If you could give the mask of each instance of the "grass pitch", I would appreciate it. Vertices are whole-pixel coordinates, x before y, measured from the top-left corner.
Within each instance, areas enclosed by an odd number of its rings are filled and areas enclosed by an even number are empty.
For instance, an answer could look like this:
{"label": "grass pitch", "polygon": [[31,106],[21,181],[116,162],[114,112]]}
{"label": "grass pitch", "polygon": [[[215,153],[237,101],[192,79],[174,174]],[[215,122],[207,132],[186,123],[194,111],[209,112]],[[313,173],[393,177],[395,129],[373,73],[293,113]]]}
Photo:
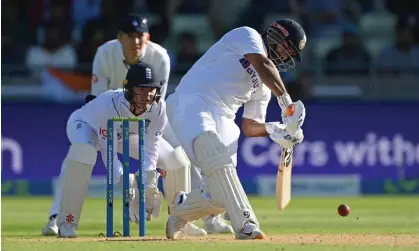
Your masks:
{"label": "grass pitch", "polygon": [[[2,213],[1,234],[2,250],[9,251],[21,251],[25,250],[38,251],[70,251],[81,250],[120,251],[131,250],[158,251],[162,250],[169,251],[213,251],[217,250],[240,251],[254,250],[259,251],[329,251],[381,251],[394,250],[419,251],[419,197],[372,197],[350,198],[294,198],[288,208],[283,212],[276,210],[274,198],[252,197],[251,202],[259,219],[262,229],[269,238],[261,241],[236,241],[232,235],[219,235],[206,238],[192,238],[174,241],[166,240],[164,233],[166,214],[163,209],[160,217],[147,224],[147,237],[115,238],[108,240],[98,237],[100,233],[105,233],[105,199],[88,199],[85,204],[78,232],[80,237],[76,239],[59,239],[55,237],[42,237],[40,233],[47,221],[51,198],[27,197],[2,198]],[[122,202],[117,200],[115,204],[115,231],[122,231]],[[353,211],[348,217],[340,217],[337,213],[337,206],[342,203],[348,204]],[[131,235],[138,235],[138,226],[131,223]],[[195,222],[202,227],[202,220]]]}

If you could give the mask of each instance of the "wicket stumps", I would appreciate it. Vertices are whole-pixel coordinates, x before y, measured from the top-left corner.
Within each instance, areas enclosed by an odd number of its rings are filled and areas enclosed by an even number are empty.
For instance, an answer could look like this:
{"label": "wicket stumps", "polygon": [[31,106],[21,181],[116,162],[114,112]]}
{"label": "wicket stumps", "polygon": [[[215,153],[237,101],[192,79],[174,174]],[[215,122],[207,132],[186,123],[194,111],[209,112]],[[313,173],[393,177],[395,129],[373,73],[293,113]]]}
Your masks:
{"label": "wicket stumps", "polygon": [[145,236],[146,231],[145,220],[146,213],[145,200],[145,186],[146,182],[145,163],[145,120],[140,118],[129,118],[115,117],[107,121],[107,180],[107,208],[106,231],[106,237],[112,237],[116,236],[113,230],[114,192],[114,179],[113,175],[114,161],[114,156],[116,145],[114,139],[119,137],[115,132],[114,122],[122,122],[122,154],[123,176],[122,180],[123,184],[122,194],[123,202],[123,232],[122,236],[126,237],[130,236],[130,223],[129,210],[130,196],[129,189],[130,159],[129,141],[130,129],[130,122],[138,122],[139,148],[139,168],[138,183],[139,197],[139,236]]}

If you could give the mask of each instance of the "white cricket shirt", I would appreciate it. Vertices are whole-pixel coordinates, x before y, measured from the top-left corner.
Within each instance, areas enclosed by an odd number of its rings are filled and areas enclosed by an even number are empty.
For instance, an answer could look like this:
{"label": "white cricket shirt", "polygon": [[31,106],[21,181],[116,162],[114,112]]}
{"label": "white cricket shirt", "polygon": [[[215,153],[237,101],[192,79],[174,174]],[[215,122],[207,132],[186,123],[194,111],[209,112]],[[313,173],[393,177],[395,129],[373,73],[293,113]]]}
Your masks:
{"label": "white cricket shirt", "polygon": [[[99,147],[105,164],[106,164],[107,128],[107,120],[114,117],[122,117],[126,118],[135,117],[130,111],[130,103],[125,99],[124,94],[122,89],[118,89],[107,91],[75,111],[79,119],[86,122],[96,133],[98,137]],[[145,143],[146,155],[145,162],[146,170],[155,170],[158,157],[158,149],[159,141],[162,140],[162,134],[167,121],[165,102],[162,98],[159,103],[153,105],[150,109],[137,117],[145,119],[146,123],[146,132]],[[130,140],[136,137],[138,143],[138,123],[132,122],[130,125]],[[122,143],[122,122],[114,122],[114,127],[118,136],[117,144]],[[115,160],[117,160],[117,151],[115,151]]]}
{"label": "white cricket shirt", "polygon": [[266,85],[262,84],[261,80],[254,68],[243,55],[253,53],[267,55],[261,36],[257,31],[249,27],[239,27],[227,33],[206,52],[192,67],[182,79],[175,92],[184,93],[191,93],[202,97],[217,105],[225,113],[230,116],[234,117],[239,108],[244,104],[244,112],[243,117],[255,120],[261,123],[265,122],[266,111],[271,95],[271,91]]}
{"label": "white cricket shirt", "polygon": [[[91,94],[96,96],[108,90],[120,88],[124,87],[122,83],[125,78],[130,66],[125,61],[125,57],[124,57],[121,43],[116,39],[107,42],[98,48],[96,52],[93,64]],[[170,59],[166,49],[155,43],[148,41],[142,54],[141,62],[142,61],[150,65],[153,71],[153,76],[156,82],[163,82],[163,86],[161,92],[163,100],[166,94],[168,81],[170,73]]]}

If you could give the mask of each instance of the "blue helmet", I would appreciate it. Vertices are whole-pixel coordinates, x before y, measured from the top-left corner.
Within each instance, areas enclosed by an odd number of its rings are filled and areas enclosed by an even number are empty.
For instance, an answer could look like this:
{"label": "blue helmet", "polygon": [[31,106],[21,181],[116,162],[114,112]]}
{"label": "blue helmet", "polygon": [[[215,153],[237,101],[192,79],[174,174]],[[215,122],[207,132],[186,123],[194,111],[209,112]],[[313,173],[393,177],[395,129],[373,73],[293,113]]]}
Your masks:
{"label": "blue helmet", "polygon": [[[279,71],[287,71],[290,69],[295,67],[295,62],[302,62],[302,52],[305,47],[307,39],[304,29],[295,21],[291,19],[282,19],[277,21],[276,21],[269,26],[262,35],[263,40],[266,48],[268,52],[268,56],[273,62],[277,67]],[[282,41],[286,41],[289,46],[295,50],[296,54],[294,55],[289,54],[286,48],[283,47],[284,51],[288,54],[288,58],[283,61],[277,53],[277,47],[278,45],[282,46]]]}
{"label": "blue helmet", "polygon": [[128,101],[132,101],[133,91],[133,87],[153,88],[157,88],[156,101],[158,102],[160,98],[160,94],[162,86],[162,82],[158,82],[154,81],[152,68],[146,63],[141,62],[134,65],[131,65],[128,71],[125,79],[123,83],[124,87],[125,96]]}

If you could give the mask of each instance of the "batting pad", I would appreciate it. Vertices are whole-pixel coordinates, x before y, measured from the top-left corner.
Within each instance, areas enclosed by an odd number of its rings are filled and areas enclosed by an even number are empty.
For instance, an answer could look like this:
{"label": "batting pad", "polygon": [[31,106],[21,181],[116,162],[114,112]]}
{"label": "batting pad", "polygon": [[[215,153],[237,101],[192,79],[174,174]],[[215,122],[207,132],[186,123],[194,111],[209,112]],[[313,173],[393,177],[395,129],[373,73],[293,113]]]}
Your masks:
{"label": "batting pad", "polygon": [[163,186],[166,200],[170,206],[175,197],[176,193],[182,191],[188,193],[191,191],[191,167],[190,162],[182,148],[178,146],[168,157],[163,160],[164,166],[164,170],[166,171],[166,175],[163,181]]}
{"label": "batting pad", "polygon": [[193,165],[192,165],[190,169],[190,172],[191,188],[196,188],[201,184],[202,180],[202,178],[201,169]]}
{"label": "batting pad", "polygon": [[245,222],[250,221],[258,225],[259,225],[255,215],[242,186],[238,178],[234,164],[231,158],[232,154],[222,142],[217,134],[208,130],[194,140],[194,146],[195,156],[199,163],[201,168],[205,175],[208,188],[212,200],[219,201],[225,208],[231,220],[233,229],[237,232],[241,230]]}
{"label": "batting pad", "polygon": [[79,223],[81,212],[84,202],[84,200],[88,192],[88,188],[91,178],[93,168],[93,164],[84,164],[77,161],[71,159],[67,157],[65,160],[65,164],[62,175],[61,179],[62,185],[60,205],[60,210],[58,218],[58,226],[66,222],[74,224],[77,227]]}

